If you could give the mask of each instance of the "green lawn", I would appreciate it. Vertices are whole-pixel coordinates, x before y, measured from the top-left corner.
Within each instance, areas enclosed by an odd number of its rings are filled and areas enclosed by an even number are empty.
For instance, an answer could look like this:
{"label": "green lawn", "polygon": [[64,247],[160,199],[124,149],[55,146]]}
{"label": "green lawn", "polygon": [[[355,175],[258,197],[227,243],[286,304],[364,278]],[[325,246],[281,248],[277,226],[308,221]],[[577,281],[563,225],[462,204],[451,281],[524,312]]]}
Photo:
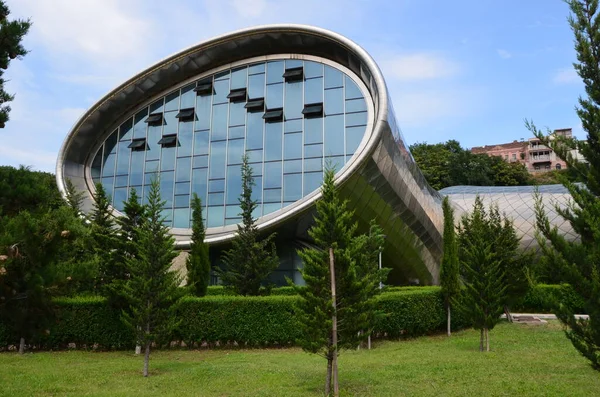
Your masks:
{"label": "green lawn", "polygon": [[[343,396],[495,396],[499,395],[600,396],[600,373],[593,371],[571,345],[556,322],[541,327],[502,323],[491,333],[492,353],[478,353],[478,333],[472,330],[456,333],[453,337],[437,336],[397,342],[380,342],[371,350],[344,352],[340,359],[340,383]],[[14,353],[0,353],[0,396],[43,396],[66,395],[130,396],[134,395],[167,396],[320,396],[327,362],[322,358],[304,353],[300,349],[264,350],[158,351],[151,355],[151,378],[141,377],[142,359],[128,352],[50,352],[27,354],[21,357]]]}

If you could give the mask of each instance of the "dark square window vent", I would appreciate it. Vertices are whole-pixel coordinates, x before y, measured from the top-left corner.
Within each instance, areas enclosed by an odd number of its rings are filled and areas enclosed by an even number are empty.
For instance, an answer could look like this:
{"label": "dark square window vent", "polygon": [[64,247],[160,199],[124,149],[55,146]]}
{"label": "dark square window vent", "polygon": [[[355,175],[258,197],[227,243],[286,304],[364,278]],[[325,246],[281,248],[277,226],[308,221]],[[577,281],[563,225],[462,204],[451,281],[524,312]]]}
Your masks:
{"label": "dark square window vent", "polygon": [[160,125],[162,122],[163,118],[163,114],[161,113],[153,113],[155,114],[150,114],[145,121],[147,123],[151,125]]}
{"label": "dark square window vent", "polygon": [[290,68],[285,70],[283,76],[286,82],[299,81],[303,80],[303,67],[293,67],[295,68]]}
{"label": "dark square window vent", "polygon": [[146,150],[147,146],[145,137],[140,139],[136,139],[131,142],[128,146],[128,148],[132,149],[134,151],[141,151]]}
{"label": "dark square window vent", "polygon": [[180,121],[188,121],[193,120],[194,116],[194,108],[185,108],[187,109],[182,109],[177,113],[176,118],[180,119]]}
{"label": "dark square window vent", "polygon": [[323,103],[313,103],[311,104],[306,104],[303,109],[301,113],[305,115],[304,116],[308,118],[313,117],[319,117],[323,116]]}
{"label": "dark square window vent", "polygon": [[164,135],[158,142],[158,144],[164,147],[172,147],[176,146],[178,142],[177,139],[177,135],[175,134],[171,134],[169,135]]}
{"label": "dark square window vent", "polygon": [[197,94],[198,95],[203,96],[212,95],[214,91],[212,81],[207,81],[203,82],[199,82],[197,86],[197,87],[194,88],[194,90]]}
{"label": "dark square window vent", "polygon": [[245,108],[249,110],[247,111],[254,112],[263,111],[264,109],[264,98],[257,98],[255,99],[251,99],[246,103]]}
{"label": "dark square window vent", "polygon": [[276,108],[272,109],[267,109],[263,116],[263,119],[268,122],[274,122],[283,121],[283,108]]}
{"label": "dark square window vent", "polygon": [[240,88],[238,89],[232,89],[227,97],[231,102],[239,102],[246,101],[247,99],[247,92],[246,88]]}

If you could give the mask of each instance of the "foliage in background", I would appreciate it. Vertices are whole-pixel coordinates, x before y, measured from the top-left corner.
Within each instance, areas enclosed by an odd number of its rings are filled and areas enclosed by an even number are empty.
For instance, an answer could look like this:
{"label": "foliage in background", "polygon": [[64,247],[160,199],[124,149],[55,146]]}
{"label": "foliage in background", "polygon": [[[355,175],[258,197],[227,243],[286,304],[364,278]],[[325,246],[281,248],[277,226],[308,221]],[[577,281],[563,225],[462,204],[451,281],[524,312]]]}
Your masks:
{"label": "foliage in background", "polygon": [[201,200],[195,192],[191,201],[192,217],[192,240],[189,254],[186,261],[187,275],[187,286],[194,295],[199,296],[205,296],[210,280],[210,272],[211,268],[209,254],[209,248],[208,244],[204,242],[205,236],[205,232],[204,221],[202,217],[202,205]]}
{"label": "foliage in background", "polygon": [[237,234],[231,243],[232,247],[222,255],[223,267],[218,273],[224,286],[233,290],[236,294],[257,296],[261,293],[261,287],[272,271],[276,269],[279,264],[279,260],[273,240],[276,234],[272,234],[265,238],[260,237],[253,213],[257,205],[256,201],[252,199],[252,193],[254,182],[252,167],[248,164],[248,157],[246,153],[242,159],[242,192],[239,199],[242,219],[242,223],[237,226]]}
{"label": "foliage in background", "polygon": [[[600,370],[600,154],[600,18],[598,0],[567,0],[571,13],[569,21],[575,37],[575,46],[578,62],[573,64],[575,69],[584,82],[586,93],[586,97],[580,97],[577,112],[583,128],[587,134],[587,141],[582,141],[561,137],[548,138],[529,121],[526,126],[562,159],[566,162],[569,169],[576,173],[582,184],[576,184],[566,179],[562,181],[572,197],[572,201],[566,209],[556,208],[557,213],[570,222],[573,229],[580,237],[580,241],[568,241],[559,233],[557,228],[551,226],[540,199],[536,204],[536,214],[537,226],[541,234],[540,243],[547,261],[585,302],[585,307],[590,319],[576,319],[574,307],[561,300],[556,312],[557,316],[567,327],[566,335],[581,354],[587,358],[596,370]],[[586,161],[578,161],[572,154],[572,149],[577,149]]]}
{"label": "foliage in background", "polygon": [[55,176],[50,173],[33,171],[28,167],[21,166],[17,168],[9,166],[0,166],[0,213],[4,216],[14,216],[21,211],[26,210],[32,213],[41,212],[57,208],[63,204],[63,201],[56,185]]}
{"label": "foliage in background", "polygon": [[451,336],[451,311],[452,303],[458,296],[460,292],[459,271],[458,246],[456,239],[456,234],[454,216],[454,211],[450,205],[448,197],[444,197],[442,204],[444,220],[443,241],[443,254],[440,267],[440,285],[447,313],[447,335]]}
{"label": "foliage in background", "polygon": [[530,176],[525,166],[518,162],[508,162],[497,156],[489,156],[485,154],[473,154],[469,149],[463,149],[458,141],[450,140],[444,143],[433,144],[417,143],[410,146],[410,150],[419,168],[430,185],[437,190],[451,186],[464,185],[487,186],[508,186],[527,185],[531,184]]}
{"label": "foliage in background", "polygon": [[127,267],[130,277],[124,288],[124,293],[130,305],[129,310],[123,313],[123,318],[130,327],[135,331],[137,343],[145,348],[144,368],[143,375],[148,376],[150,348],[153,343],[165,342],[165,337],[170,335],[177,324],[174,317],[175,304],[183,292],[178,287],[180,281],[176,272],[170,270],[172,262],[176,255],[174,248],[174,238],[170,235],[168,227],[164,225],[164,218],[161,214],[165,203],[160,196],[160,185],[158,179],[153,179],[148,196],[148,202],[140,223],[132,231],[134,236],[133,245],[135,256],[126,258]]}
{"label": "foliage in background", "polygon": [[28,32],[31,25],[30,20],[8,20],[10,11],[4,0],[0,2],[0,128],[4,128],[5,124],[9,119],[9,113],[11,109],[6,103],[14,100],[14,95],[7,93],[4,89],[4,85],[5,81],[3,77],[4,72],[8,67],[11,61],[22,57],[28,53],[20,43]]}

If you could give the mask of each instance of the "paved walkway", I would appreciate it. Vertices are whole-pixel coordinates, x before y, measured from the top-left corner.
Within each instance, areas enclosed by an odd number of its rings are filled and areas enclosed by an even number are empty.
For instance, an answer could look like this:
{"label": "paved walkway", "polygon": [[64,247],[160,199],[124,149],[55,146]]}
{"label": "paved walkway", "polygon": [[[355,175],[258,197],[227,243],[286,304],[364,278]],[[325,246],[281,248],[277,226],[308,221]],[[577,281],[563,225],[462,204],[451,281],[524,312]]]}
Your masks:
{"label": "paved walkway", "polygon": [[[533,317],[546,320],[553,320],[557,319],[556,315],[552,314],[545,314],[525,313],[512,313],[510,314],[514,317],[524,316],[522,317]],[[589,319],[589,316],[584,314],[579,314],[574,316],[577,318]],[[506,316],[504,313],[501,317],[501,318],[505,318]]]}

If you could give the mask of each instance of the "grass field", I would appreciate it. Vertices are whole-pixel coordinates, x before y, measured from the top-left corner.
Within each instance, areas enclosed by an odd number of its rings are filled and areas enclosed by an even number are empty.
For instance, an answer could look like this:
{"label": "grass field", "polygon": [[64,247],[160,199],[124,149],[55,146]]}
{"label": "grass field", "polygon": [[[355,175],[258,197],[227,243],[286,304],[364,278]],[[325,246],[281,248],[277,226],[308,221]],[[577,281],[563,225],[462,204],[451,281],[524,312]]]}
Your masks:
{"label": "grass field", "polygon": [[[523,395],[556,396],[600,396],[600,373],[593,371],[565,337],[558,323],[539,326],[531,326],[502,323],[491,334],[492,353],[478,353],[478,332],[470,330],[457,333],[450,338],[443,336],[426,337],[405,341],[376,343],[375,349],[344,352],[340,358],[340,383],[342,396],[508,396]],[[129,352],[85,352],[81,351],[32,353],[20,356],[14,353],[0,353],[0,396],[185,396],[321,396],[326,366],[326,360],[294,349],[188,351],[184,350],[158,351],[151,354],[151,377],[141,377],[142,359]]]}

